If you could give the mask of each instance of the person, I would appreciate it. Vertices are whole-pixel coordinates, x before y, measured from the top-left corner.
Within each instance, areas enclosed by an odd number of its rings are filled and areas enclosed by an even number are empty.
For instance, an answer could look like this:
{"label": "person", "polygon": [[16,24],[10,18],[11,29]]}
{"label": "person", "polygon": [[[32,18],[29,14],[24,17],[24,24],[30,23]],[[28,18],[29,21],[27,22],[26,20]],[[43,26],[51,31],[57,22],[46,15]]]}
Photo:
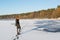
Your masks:
{"label": "person", "polygon": [[16,25],[17,31],[17,35],[20,35],[21,29],[21,27],[19,21],[19,16],[16,16]]}

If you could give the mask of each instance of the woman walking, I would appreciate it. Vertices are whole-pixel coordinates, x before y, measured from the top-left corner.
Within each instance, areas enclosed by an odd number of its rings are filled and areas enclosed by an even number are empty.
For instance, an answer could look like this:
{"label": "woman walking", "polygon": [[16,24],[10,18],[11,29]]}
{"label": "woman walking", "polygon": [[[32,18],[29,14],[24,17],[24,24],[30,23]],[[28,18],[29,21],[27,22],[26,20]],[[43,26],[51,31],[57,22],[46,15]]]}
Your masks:
{"label": "woman walking", "polygon": [[17,31],[17,35],[20,35],[21,29],[21,27],[19,21],[19,16],[16,16],[16,25]]}
{"label": "woman walking", "polygon": [[14,40],[19,39],[19,35],[21,34],[21,27],[19,21],[20,17],[19,19],[19,16],[14,17],[16,18],[15,22],[16,20],[15,26],[16,24],[17,33],[16,38],[12,39]]}

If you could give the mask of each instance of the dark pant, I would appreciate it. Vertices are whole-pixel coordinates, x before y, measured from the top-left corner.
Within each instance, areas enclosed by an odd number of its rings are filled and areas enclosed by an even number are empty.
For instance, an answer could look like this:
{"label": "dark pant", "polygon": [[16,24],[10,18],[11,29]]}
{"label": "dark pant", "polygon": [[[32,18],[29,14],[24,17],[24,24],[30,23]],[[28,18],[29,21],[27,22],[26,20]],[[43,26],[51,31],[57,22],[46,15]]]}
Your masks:
{"label": "dark pant", "polygon": [[16,26],[17,26],[17,34],[19,35],[21,31],[21,27],[18,23]]}

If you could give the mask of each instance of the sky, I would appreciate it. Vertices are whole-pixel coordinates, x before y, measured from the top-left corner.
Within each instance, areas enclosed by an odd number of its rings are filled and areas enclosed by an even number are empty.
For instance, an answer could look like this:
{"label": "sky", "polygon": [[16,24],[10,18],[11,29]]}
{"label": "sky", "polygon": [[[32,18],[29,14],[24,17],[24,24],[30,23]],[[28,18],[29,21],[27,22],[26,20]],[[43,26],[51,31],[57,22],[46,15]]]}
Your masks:
{"label": "sky", "polygon": [[56,8],[59,4],[60,6],[60,0],[0,0],[0,15],[4,15],[15,14],[25,13],[28,12],[37,11],[50,8]]}

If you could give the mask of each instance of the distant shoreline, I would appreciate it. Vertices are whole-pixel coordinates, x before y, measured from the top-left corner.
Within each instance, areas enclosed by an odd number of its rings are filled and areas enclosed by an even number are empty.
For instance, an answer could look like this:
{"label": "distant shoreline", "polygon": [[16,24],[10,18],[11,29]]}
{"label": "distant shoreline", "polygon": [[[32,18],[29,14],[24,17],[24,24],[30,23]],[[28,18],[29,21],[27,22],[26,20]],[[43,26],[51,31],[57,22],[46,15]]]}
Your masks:
{"label": "distant shoreline", "polygon": [[57,6],[57,8],[53,8],[45,10],[42,10],[30,12],[17,14],[5,15],[0,15],[0,19],[12,19],[16,17],[17,16],[19,16],[20,19],[46,19],[44,18],[49,19],[56,19],[60,20],[60,6]]}

